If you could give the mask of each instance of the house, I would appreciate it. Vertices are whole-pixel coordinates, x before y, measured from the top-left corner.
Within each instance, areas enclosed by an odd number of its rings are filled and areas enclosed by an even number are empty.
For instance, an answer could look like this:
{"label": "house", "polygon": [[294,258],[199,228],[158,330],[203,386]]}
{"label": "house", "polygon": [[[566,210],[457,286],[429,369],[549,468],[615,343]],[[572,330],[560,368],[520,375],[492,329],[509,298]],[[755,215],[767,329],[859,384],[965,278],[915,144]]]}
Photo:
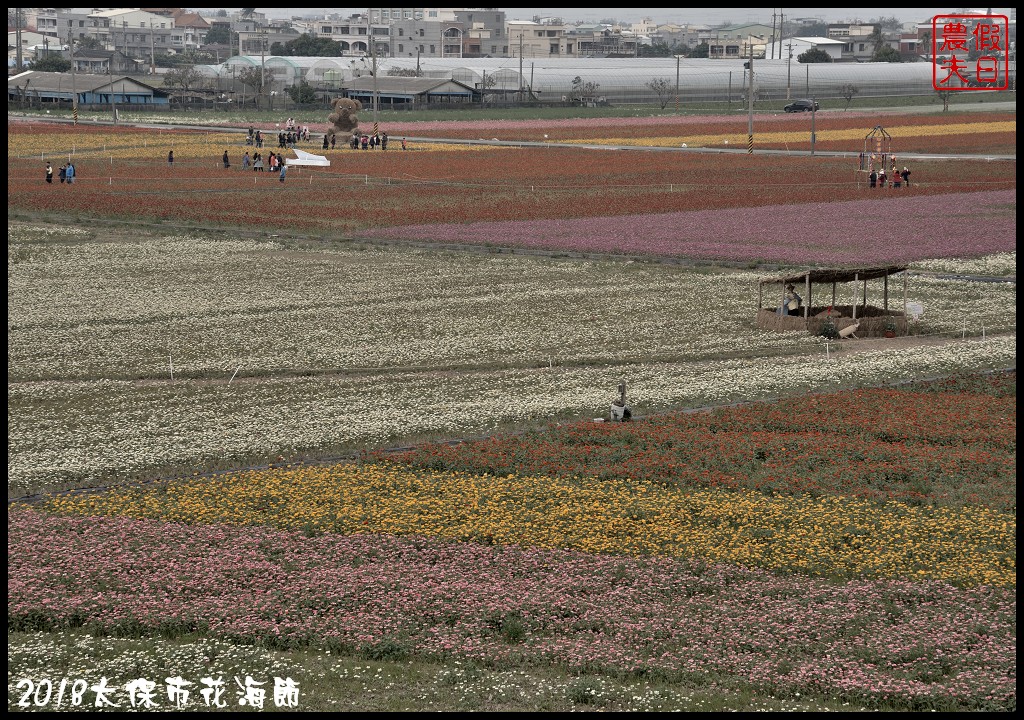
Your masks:
{"label": "house", "polygon": [[765,57],[765,49],[771,42],[774,30],[772,26],[756,23],[750,23],[709,29],[706,33],[700,35],[701,42],[708,42],[709,48],[709,58],[720,59],[740,59],[749,57],[752,48],[756,57]]}
{"label": "house", "polygon": [[113,72],[126,73],[135,73],[140,71],[141,62],[127,56],[118,50],[88,49],[76,49],[73,59],[75,70],[80,73],[109,74]]}
{"label": "house", "polygon": [[630,31],[623,31],[608,25],[596,24],[579,24],[569,30],[566,36],[566,42],[572,46],[572,51],[566,54],[573,57],[637,57],[640,39]]}
{"label": "house", "polygon": [[841,55],[841,59],[849,61],[864,62],[869,61],[876,51],[883,43],[880,24],[840,23],[828,25],[827,35],[830,39],[843,41],[844,45]]}
{"label": "house", "polygon": [[377,98],[378,108],[439,103],[450,103],[454,104],[480,102],[480,92],[474,88],[461,82],[439,78],[415,77],[398,77],[384,76],[375,78],[364,76],[345,82],[342,92],[344,96],[361,102],[365,108],[372,108],[375,92]]}
{"label": "house", "polygon": [[41,104],[52,103],[72,104],[74,97],[79,105],[96,105],[108,107],[112,104],[147,105],[166,106],[168,102],[168,92],[126,75],[112,75],[80,74],[28,71],[9,77],[8,92],[9,102],[27,101]]}
{"label": "house", "polygon": [[575,43],[568,39],[566,26],[556,19],[544,21],[509,20],[507,24],[508,55],[512,57],[539,58],[574,56]]}
{"label": "house", "polygon": [[822,50],[830,56],[833,62],[841,61],[845,43],[840,40],[822,37],[792,37],[783,39],[775,44],[773,49],[774,57],[786,59],[798,60],[799,56],[806,51],[815,48]]}

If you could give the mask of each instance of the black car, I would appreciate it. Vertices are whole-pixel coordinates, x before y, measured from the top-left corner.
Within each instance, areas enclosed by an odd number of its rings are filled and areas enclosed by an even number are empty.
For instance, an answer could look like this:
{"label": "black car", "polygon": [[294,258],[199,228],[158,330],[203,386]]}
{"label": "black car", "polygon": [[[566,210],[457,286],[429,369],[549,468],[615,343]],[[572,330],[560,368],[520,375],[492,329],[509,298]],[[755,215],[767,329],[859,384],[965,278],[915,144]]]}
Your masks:
{"label": "black car", "polygon": [[820,109],[818,102],[807,99],[798,99],[788,104],[784,107],[784,111],[788,113],[811,111],[816,111]]}

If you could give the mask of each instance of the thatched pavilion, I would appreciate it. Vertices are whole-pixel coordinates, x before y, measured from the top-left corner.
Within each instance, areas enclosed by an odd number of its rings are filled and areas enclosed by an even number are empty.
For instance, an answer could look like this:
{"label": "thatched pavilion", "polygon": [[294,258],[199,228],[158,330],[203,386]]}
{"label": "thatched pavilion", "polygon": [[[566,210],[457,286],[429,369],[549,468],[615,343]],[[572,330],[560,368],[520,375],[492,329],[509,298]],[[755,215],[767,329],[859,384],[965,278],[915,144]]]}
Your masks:
{"label": "thatched pavilion", "polygon": [[[830,314],[837,328],[841,332],[857,324],[856,335],[860,337],[881,337],[894,326],[896,335],[907,335],[907,266],[886,266],[859,268],[815,268],[782,276],[763,278],[759,281],[757,323],[759,327],[774,330],[806,330],[813,334],[820,334],[824,321]],[[787,284],[793,284],[803,300],[803,305],[790,315],[780,315],[779,311]],[[902,312],[890,309],[890,276],[902,273]],[[869,304],[867,281],[884,278],[881,307]],[[852,290],[837,295],[839,284],[852,284]],[[820,288],[831,284],[831,293]],[[763,307],[767,298],[770,307]]]}

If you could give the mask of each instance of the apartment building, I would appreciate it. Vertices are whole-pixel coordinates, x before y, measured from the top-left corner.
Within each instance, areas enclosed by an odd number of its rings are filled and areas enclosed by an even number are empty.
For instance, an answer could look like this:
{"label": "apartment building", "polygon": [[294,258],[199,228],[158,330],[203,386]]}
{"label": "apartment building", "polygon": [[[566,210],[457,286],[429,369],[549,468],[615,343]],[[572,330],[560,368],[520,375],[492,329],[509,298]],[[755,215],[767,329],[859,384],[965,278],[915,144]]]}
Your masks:
{"label": "apartment building", "polygon": [[57,38],[66,43],[69,36],[77,41],[92,39],[108,50],[117,50],[129,57],[148,57],[153,53],[178,53],[197,48],[204,42],[209,25],[199,16],[193,13],[180,13],[186,25],[181,27],[175,26],[175,18],[138,9],[122,9],[91,11],[80,9],[51,8],[39,12],[36,17],[37,31],[41,34]]}
{"label": "apartment building", "polygon": [[546,20],[511,20],[507,22],[508,49],[502,54],[509,57],[540,58],[555,57],[575,57],[576,42],[568,37],[568,28],[557,18]]}

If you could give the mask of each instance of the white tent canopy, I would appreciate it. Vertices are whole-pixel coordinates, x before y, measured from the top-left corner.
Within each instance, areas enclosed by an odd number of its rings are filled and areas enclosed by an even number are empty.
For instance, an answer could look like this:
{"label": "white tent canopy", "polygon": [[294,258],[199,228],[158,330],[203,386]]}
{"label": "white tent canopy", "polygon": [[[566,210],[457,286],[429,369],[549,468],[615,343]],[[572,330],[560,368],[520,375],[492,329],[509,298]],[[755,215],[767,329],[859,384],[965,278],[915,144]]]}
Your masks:
{"label": "white tent canopy", "polygon": [[312,154],[293,147],[293,152],[297,155],[296,159],[287,158],[287,165],[293,166],[330,167],[330,160],[324,156]]}

